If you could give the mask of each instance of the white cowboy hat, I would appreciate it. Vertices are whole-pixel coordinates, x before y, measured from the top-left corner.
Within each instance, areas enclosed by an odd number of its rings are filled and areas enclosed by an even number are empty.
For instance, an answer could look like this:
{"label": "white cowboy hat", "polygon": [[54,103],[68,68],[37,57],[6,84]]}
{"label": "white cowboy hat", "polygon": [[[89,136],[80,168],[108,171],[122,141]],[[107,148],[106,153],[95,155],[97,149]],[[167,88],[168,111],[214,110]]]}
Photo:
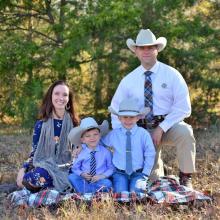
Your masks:
{"label": "white cowboy hat", "polygon": [[167,41],[165,37],[159,37],[157,40],[154,34],[152,33],[150,29],[141,29],[137,36],[136,41],[137,42],[133,42],[135,41],[129,38],[130,39],[127,39],[126,43],[129,49],[133,52],[135,52],[136,45],[137,46],[147,46],[158,45],[158,52],[162,51],[165,47],[167,43]]}
{"label": "white cowboy hat", "polygon": [[141,109],[138,106],[137,100],[133,98],[127,98],[121,101],[123,102],[120,103],[118,112],[115,110],[110,106],[108,108],[109,112],[118,116],[144,116],[148,114],[150,110],[150,108],[145,107]]}
{"label": "white cowboy hat", "polygon": [[100,132],[102,136],[108,133],[109,129],[109,125],[107,120],[104,120],[102,124],[100,125],[98,125],[96,121],[91,117],[87,117],[87,118],[82,119],[80,125],[71,129],[70,133],[68,135],[68,140],[75,146],[79,146],[81,143],[81,138],[84,132],[93,128],[97,128]]}

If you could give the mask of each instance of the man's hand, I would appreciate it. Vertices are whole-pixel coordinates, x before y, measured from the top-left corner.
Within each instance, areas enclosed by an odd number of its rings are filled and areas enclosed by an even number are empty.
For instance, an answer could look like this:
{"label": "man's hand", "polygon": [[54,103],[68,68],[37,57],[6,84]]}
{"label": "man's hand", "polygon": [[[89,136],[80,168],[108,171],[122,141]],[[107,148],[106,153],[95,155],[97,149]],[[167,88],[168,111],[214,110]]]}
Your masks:
{"label": "man's hand", "polygon": [[163,133],[162,127],[161,129],[158,125],[154,131],[153,131],[151,135],[152,137],[153,142],[155,146],[159,146],[161,142],[162,136],[164,132]]}
{"label": "man's hand", "polygon": [[96,175],[91,178],[91,182],[93,182],[93,183],[98,181],[98,180],[106,178],[106,176],[101,174],[102,175]]}
{"label": "man's hand", "polygon": [[92,178],[93,177],[89,174],[84,172],[84,173],[81,174],[82,177],[88,181],[90,181]]}

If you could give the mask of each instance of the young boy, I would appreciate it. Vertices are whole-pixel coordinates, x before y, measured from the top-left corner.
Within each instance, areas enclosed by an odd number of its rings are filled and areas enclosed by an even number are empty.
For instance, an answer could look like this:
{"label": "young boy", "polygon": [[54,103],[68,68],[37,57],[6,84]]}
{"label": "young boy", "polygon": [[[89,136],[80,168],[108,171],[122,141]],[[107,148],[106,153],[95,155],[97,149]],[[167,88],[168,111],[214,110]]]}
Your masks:
{"label": "young boy", "polygon": [[113,175],[113,186],[114,192],[131,191],[140,192],[140,189],[135,187],[137,181],[141,179],[145,178],[149,176],[153,167],[155,158],[155,149],[149,132],[142,128],[137,126],[136,122],[150,111],[146,107],[141,111],[138,107],[138,102],[134,99],[130,98],[122,101],[119,106],[119,111],[117,112],[109,106],[109,111],[114,114],[118,116],[122,126],[119,128],[114,129],[109,133],[102,139],[103,143],[108,146],[112,146],[114,151],[113,154],[113,163],[116,169]]}
{"label": "young boy", "polygon": [[112,187],[112,182],[107,178],[112,175],[114,167],[113,167],[111,155],[110,151],[101,145],[99,143],[101,136],[107,133],[108,129],[108,123],[103,122],[103,125],[98,125],[96,121],[93,118],[89,117],[82,120],[80,126],[74,128],[69,132],[68,138],[73,145],[78,146],[82,144],[82,149],[77,158],[74,162],[71,169],[72,173],[70,174],[68,178],[71,184],[75,190],[79,193],[86,193],[105,192],[109,192]]}

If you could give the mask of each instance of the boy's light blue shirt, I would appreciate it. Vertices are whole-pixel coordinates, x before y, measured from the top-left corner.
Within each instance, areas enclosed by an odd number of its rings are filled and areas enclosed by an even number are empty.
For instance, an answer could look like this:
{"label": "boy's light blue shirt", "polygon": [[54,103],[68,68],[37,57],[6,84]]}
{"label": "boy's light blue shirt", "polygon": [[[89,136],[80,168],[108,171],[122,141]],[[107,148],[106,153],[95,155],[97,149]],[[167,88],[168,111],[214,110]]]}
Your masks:
{"label": "boy's light blue shirt", "polygon": [[[106,149],[106,148],[99,144],[95,149],[96,153],[95,152],[96,166],[96,175],[100,175],[101,174],[106,176],[107,177],[111,176],[114,170],[114,167],[112,163],[112,156],[109,150]],[[93,151],[84,144],[82,144],[82,150],[75,161],[74,162],[72,168],[71,167],[72,172],[80,176],[83,172],[89,173],[90,171],[90,159],[91,157],[90,152]]]}
{"label": "boy's light blue shirt", "polygon": [[[131,132],[131,145],[132,163],[133,171],[143,168],[143,173],[147,175],[150,175],[152,169],[154,164],[155,156],[156,155],[155,148],[153,144],[152,139],[148,131],[143,128],[136,125],[130,130]],[[114,129],[110,132],[104,137],[102,139],[103,143],[108,146],[113,147],[114,150],[113,155],[113,163],[115,167],[119,169],[124,170],[126,169],[126,137],[127,139],[126,132],[128,130],[123,127],[118,128]]]}

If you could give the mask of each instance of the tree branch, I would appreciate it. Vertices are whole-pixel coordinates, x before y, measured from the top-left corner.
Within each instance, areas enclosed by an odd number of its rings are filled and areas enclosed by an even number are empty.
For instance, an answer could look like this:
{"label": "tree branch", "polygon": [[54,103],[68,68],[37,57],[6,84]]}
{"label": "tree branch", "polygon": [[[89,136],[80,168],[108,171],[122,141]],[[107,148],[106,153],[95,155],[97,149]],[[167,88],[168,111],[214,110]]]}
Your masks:
{"label": "tree branch", "polygon": [[[24,6],[18,5],[16,5],[12,3],[10,5],[15,8],[26,10],[30,10],[31,9]],[[40,14],[42,12],[38,10],[32,8],[31,10],[36,12]]]}
{"label": "tree branch", "polygon": [[47,17],[48,15],[50,22],[51,20],[51,24],[54,24],[55,23],[54,18],[52,14],[50,5],[51,1],[49,0],[45,0],[46,9]]}
{"label": "tree branch", "polygon": [[50,20],[44,17],[38,13],[32,14],[34,13],[23,13],[25,14],[19,13],[15,13],[11,14],[5,14],[1,17],[3,17],[2,21],[11,20],[15,19],[16,18],[29,17],[27,18],[32,17],[43,20],[49,23],[51,22]]}
{"label": "tree branch", "polygon": [[[32,32],[44,37],[45,38],[46,38],[56,43],[56,45],[59,45],[59,42],[57,40],[50,37],[45,34],[43,34],[43,33],[36,30],[31,29],[33,30],[31,30]],[[16,26],[13,28],[0,29],[1,32],[12,31],[20,30],[28,32],[30,32],[30,30],[28,29]]]}

